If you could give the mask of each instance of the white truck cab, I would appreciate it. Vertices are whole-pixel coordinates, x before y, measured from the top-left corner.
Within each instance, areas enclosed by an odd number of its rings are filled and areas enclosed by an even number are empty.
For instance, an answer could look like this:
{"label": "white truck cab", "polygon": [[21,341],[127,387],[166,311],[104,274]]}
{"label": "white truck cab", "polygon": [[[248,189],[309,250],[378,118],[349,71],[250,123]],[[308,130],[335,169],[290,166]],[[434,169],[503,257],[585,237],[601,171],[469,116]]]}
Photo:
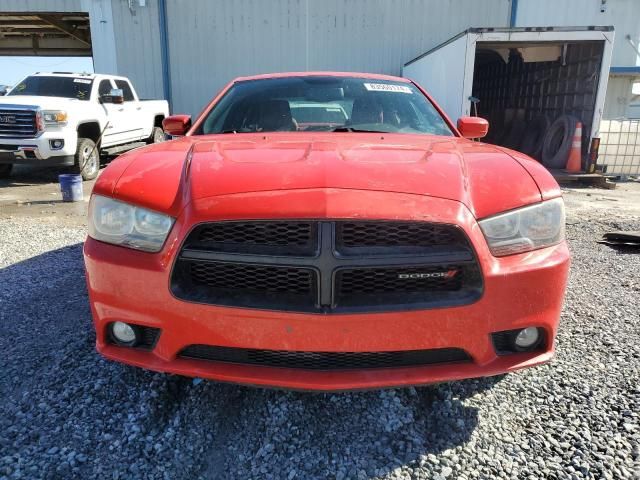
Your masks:
{"label": "white truck cab", "polygon": [[55,72],[30,75],[20,82],[5,96],[0,97],[0,178],[9,176],[14,163],[47,166],[70,166],[86,180],[95,178],[99,172],[100,162],[100,153],[115,154],[146,144],[165,140],[161,126],[162,120],[169,114],[167,101],[161,100],[141,100],[129,80],[125,77],[96,74],[83,74]]}

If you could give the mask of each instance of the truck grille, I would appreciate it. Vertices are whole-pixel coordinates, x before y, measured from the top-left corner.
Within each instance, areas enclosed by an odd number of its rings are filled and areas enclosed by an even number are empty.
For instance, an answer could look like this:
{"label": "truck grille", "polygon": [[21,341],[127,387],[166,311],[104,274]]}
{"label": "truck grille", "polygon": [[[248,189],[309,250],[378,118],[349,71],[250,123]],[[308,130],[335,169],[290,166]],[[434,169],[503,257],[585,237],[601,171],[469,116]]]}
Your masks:
{"label": "truck grille", "polygon": [[478,299],[482,292],[482,279],[473,249],[461,229],[454,225],[413,222],[371,221],[358,222],[338,221],[278,221],[221,222],[201,224],[195,227],[184,242],[172,273],[171,290],[177,298],[193,302],[234,307],[321,313],[339,313],[419,309],[468,304]]}
{"label": "truck grille", "polygon": [[0,138],[32,138],[37,135],[36,114],[35,110],[30,110],[14,108],[0,108]]}
{"label": "truck grille", "polygon": [[330,370],[370,369],[381,368],[413,367],[443,363],[468,362],[472,360],[465,351],[457,348],[377,352],[315,352],[249,349],[203,345],[189,345],[179,353],[179,357],[215,361],[238,364],[325,371]]}

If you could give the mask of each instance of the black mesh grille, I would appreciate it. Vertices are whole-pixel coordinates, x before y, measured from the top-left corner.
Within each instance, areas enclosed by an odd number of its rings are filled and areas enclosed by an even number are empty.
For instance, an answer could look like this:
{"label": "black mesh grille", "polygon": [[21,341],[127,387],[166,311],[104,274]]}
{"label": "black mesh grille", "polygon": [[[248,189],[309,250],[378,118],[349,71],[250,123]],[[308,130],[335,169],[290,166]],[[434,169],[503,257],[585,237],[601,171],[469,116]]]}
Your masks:
{"label": "black mesh grille", "polygon": [[442,363],[467,362],[471,360],[469,356],[464,350],[453,348],[422,350],[382,352],[315,352],[247,349],[202,345],[190,345],[181,351],[179,356],[183,357],[239,364],[311,370],[334,370],[369,369],[419,366]]}
{"label": "black mesh grille", "polygon": [[456,266],[449,267],[423,267],[407,268],[403,267],[385,268],[367,268],[342,270],[338,272],[338,278],[340,295],[387,293],[412,293],[428,291],[439,291],[443,290],[454,291],[461,287],[464,273],[460,267]]}
{"label": "black mesh grille", "polygon": [[142,348],[152,348],[156,343],[160,334],[160,328],[145,327],[141,327],[141,339],[139,345]]}
{"label": "black mesh grille", "polygon": [[253,308],[267,305],[277,309],[287,309],[304,311],[315,308],[317,304],[317,273],[312,269],[292,267],[215,262],[180,262],[174,275],[173,292],[179,297],[202,303]]}
{"label": "black mesh grille", "polygon": [[481,278],[476,265],[456,265],[442,266],[343,269],[336,273],[336,290],[335,303],[337,307],[350,309],[367,306],[373,310],[385,309],[385,306],[408,306],[428,308],[429,307],[459,305],[471,302],[480,295]]}
{"label": "black mesh grille", "polygon": [[194,283],[216,288],[233,290],[240,289],[251,291],[279,293],[286,292],[298,294],[306,294],[311,293],[313,286],[313,271],[304,269],[255,265],[216,263],[218,262],[191,264],[191,276]]}
{"label": "black mesh grille", "polygon": [[413,309],[468,304],[480,297],[482,289],[482,279],[473,250],[462,230],[458,226],[420,222],[358,221],[275,220],[271,221],[229,221],[201,224],[194,228],[185,241],[173,271],[171,287],[175,296],[181,299],[203,303],[251,308],[322,313]]}
{"label": "black mesh grille", "polygon": [[456,226],[435,223],[415,222],[384,222],[365,221],[361,222],[339,222],[336,227],[336,247],[338,251],[347,254],[351,252],[357,253],[357,250],[367,249],[374,253],[377,249],[384,253],[392,251],[414,250],[418,251],[443,246],[451,248],[465,244],[466,240],[460,230]]}
{"label": "black mesh grille", "polygon": [[309,255],[315,253],[317,244],[317,224],[313,222],[281,221],[277,222],[259,221],[249,222],[226,222],[210,223],[198,226],[190,235],[185,248],[203,248],[226,252],[237,252],[261,254],[298,254]]}

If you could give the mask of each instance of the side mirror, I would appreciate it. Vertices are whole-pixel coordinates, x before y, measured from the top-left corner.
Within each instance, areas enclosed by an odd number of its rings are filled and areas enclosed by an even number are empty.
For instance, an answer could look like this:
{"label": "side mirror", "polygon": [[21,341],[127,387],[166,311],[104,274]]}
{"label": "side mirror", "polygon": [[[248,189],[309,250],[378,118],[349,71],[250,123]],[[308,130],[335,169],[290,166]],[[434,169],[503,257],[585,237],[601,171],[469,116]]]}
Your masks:
{"label": "side mirror", "polygon": [[457,128],[464,138],[473,139],[482,138],[486,136],[490,125],[486,119],[478,117],[465,116],[459,118],[457,124]]}
{"label": "side mirror", "polygon": [[191,127],[191,115],[172,115],[165,118],[162,122],[162,125],[164,132],[172,136],[184,136]]}
{"label": "side mirror", "polygon": [[103,103],[124,104],[124,95],[122,89],[112,89],[109,94],[103,95],[100,96],[100,102]]}

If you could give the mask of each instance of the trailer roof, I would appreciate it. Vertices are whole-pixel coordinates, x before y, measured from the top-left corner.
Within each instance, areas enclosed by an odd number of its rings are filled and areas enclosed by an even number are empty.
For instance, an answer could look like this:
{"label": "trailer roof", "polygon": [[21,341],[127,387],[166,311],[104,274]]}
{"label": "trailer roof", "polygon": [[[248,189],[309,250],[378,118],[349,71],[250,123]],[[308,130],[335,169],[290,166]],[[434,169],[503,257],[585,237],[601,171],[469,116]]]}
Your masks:
{"label": "trailer roof", "polygon": [[462,37],[471,33],[516,33],[537,32],[541,33],[548,32],[609,32],[614,31],[614,26],[585,26],[561,27],[547,26],[545,27],[494,27],[470,28],[463,31],[457,35],[416,57],[405,63],[405,67],[415,62],[454,41]]}

